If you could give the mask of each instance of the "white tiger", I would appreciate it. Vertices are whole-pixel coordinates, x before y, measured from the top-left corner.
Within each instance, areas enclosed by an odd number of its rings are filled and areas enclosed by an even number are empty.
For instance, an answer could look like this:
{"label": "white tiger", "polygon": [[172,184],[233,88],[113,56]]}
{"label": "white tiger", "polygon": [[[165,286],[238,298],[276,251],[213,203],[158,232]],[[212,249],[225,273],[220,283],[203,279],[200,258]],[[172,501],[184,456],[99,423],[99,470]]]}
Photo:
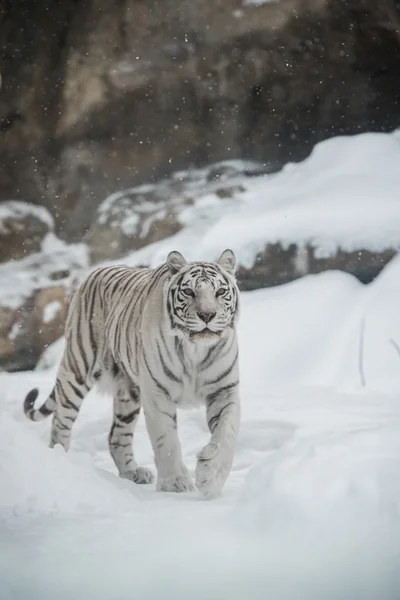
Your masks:
{"label": "white tiger", "polygon": [[212,497],[220,493],[231,469],[240,416],[238,353],[236,327],[239,311],[239,294],[234,275],[236,259],[232,250],[225,250],[217,263],[187,262],[179,252],[170,252],[166,263],[155,269],[114,266],[97,269],[83,282],[72,299],[65,328],[66,346],[52,393],[39,409],[33,409],[39,390],[33,389],[24,401],[24,413],[32,420],[41,420],[54,412],[50,448],[59,443],[68,451],[71,431],[84,397],[96,382],[102,384],[111,375],[114,385],[114,416],[109,438],[109,447],[120,476],[138,483],[151,483],[154,477],[149,469],[138,466],[133,455],[132,440],[141,405],[144,409],[146,424],[155,457],[158,490],[180,492],[194,490],[192,479],[184,464],[177,432],[177,407],[205,404],[211,440],[197,455],[196,485],[202,495]]}

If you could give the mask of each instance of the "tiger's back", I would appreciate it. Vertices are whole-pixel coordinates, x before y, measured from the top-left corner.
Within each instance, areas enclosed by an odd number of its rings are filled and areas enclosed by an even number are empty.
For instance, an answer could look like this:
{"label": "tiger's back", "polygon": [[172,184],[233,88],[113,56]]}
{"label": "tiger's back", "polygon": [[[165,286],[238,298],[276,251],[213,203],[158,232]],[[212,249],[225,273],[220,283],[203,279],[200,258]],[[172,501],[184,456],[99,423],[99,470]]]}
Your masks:
{"label": "tiger's back", "polygon": [[104,371],[115,368],[115,364],[128,365],[132,375],[137,375],[138,371],[137,351],[139,342],[140,320],[143,313],[144,304],[148,299],[154,282],[158,282],[167,275],[167,269],[162,267],[157,269],[139,268],[131,268],[123,266],[99,268],[92,273],[76,292],[71,302],[65,329],[66,341],[66,352],[64,356],[69,369],[73,360],[72,352],[78,362],[79,374],[85,374],[89,381],[98,381]]}

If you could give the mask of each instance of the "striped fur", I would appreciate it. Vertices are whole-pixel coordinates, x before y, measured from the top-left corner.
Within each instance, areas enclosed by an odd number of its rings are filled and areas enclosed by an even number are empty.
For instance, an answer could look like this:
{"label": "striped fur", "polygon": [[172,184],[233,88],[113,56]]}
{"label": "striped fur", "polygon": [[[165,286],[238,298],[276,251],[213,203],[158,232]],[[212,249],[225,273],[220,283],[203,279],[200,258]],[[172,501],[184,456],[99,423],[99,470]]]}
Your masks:
{"label": "striped fur", "polygon": [[232,251],[226,249],[217,263],[187,262],[179,252],[170,252],[166,263],[155,269],[116,266],[101,268],[91,273],[76,292],[71,303],[65,329],[66,347],[59,369],[54,390],[39,409],[33,408],[39,390],[33,389],[25,398],[24,411],[29,419],[36,421],[53,414],[50,447],[60,444],[68,451],[71,431],[84,397],[95,384],[102,386],[111,380],[114,398],[113,422],[109,436],[109,447],[120,475],[137,483],[149,483],[154,479],[150,470],[138,466],[134,458],[132,444],[134,428],[143,405],[147,428],[154,452],[157,471],[157,489],[164,491],[189,491],[194,487],[188,471],[183,463],[177,431],[177,407],[205,405],[211,440],[199,453],[196,471],[196,485],[204,496],[214,496],[220,492],[231,469],[240,412],[238,389],[239,380],[236,326],[238,315],[239,295],[234,276],[235,258]]}

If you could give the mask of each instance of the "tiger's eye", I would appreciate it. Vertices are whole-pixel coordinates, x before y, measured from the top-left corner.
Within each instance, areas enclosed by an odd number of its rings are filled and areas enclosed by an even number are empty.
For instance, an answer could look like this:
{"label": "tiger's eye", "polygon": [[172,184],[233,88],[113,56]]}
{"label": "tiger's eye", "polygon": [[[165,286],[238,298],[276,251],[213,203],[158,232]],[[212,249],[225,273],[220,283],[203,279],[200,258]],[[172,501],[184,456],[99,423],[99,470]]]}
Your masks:
{"label": "tiger's eye", "polygon": [[227,289],[222,287],[217,290],[215,295],[217,296],[215,297],[219,297],[226,293]]}
{"label": "tiger's eye", "polygon": [[194,299],[195,295],[194,291],[190,288],[187,288],[183,290],[183,292],[186,296],[193,297]]}

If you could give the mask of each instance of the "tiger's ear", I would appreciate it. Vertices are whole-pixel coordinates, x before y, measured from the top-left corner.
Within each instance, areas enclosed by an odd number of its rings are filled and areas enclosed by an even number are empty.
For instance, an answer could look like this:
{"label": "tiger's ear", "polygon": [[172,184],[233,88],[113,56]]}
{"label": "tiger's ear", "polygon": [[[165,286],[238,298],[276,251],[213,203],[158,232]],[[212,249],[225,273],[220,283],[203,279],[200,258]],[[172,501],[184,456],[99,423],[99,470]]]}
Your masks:
{"label": "tiger's ear", "polygon": [[177,251],[173,251],[168,254],[166,263],[168,267],[171,274],[173,275],[179,272],[187,263],[185,259],[182,254]]}
{"label": "tiger's ear", "polygon": [[233,275],[235,271],[236,265],[236,259],[235,255],[233,251],[229,249],[226,249],[221,255],[217,262],[222,268],[230,274]]}

